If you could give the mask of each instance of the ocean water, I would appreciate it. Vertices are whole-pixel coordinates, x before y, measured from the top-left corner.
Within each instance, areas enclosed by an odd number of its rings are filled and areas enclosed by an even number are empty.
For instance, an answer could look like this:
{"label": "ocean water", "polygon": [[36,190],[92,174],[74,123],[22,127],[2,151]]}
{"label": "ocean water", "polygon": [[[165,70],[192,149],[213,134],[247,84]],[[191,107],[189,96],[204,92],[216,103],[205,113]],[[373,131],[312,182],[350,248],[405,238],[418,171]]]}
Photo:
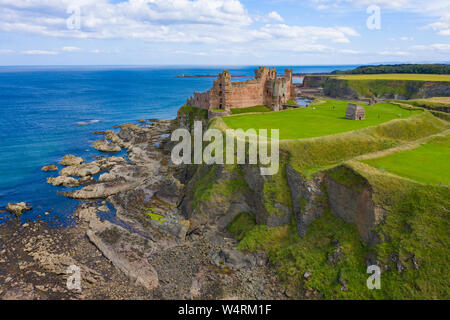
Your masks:
{"label": "ocean water", "polygon": [[[10,202],[26,202],[32,205],[33,209],[24,213],[20,219],[24,222],[30,220],[41,219],[55,225],[69,225],[74,222],[72,214],[79,202],[61,196],[57,192],[71,189],[62,187],[55,187],[46,183],[46,179],[51,176],[58,176],[57,172],[46,173],[41,171],[42,165],[57,164],[67,154],[73,154],[84,157],[88,161],[94,160],[100,153],[92,147],[92,141],[102,138],[91,133],[111,129],[114,125],[132,122],[136,124],[138,119],[174,119],[179,107],[185,103],[186,99],[194,90],[204,91],[210,88],[214,78],[181,78],[176,76],[216,74],[225,67],[103,67],[0,67],[0,118],[3,126],[0,132],[0,222],[10,219],[11,215],[1,210]],[[338,66],[302,67],[293,67],[294,72],[329,72],[336,69],[350,69],[357,66]],[[252,77],[255,67],[227,67],[232,74]],[[277,67],[280,73],[284,72],[285,67]],[[246,78],[233,78],[234,81],[242,81]]]}

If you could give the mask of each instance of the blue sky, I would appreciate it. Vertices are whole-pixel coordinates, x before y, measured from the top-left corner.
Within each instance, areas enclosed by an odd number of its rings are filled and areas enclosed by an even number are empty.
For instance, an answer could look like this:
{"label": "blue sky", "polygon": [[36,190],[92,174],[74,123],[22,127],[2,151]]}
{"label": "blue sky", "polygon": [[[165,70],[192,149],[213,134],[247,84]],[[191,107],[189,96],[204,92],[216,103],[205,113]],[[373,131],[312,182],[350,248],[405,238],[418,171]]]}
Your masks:
{"label": "blue sky", "polygon": [[[91,0],[0,0],[0,65],[262,65],[314,65],[359,64],[391,62],[448,62],[450,54],[450,0],[129,0],[125,1]],[[367,25],[368,18],[372,23]]]}

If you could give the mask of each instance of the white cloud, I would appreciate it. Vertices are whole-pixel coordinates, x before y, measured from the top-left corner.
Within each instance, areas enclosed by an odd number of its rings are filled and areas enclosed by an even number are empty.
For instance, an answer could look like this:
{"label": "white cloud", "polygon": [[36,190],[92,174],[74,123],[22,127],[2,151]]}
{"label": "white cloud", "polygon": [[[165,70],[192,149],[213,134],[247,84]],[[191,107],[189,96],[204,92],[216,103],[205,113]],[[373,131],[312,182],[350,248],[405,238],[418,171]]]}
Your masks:
{"label": "white cloud", "polygon": [[347,49],[343,49],[338,51],[341,53],[348,54],[360,54],[363,52],[356,50]]}
{"label": "white cloud", "polygon": [[389,10],[405,12],[411,12],[432,17],[437,17],[438,21],[434,23],[430,24],[424,27],[435,29],[440,35],[450,35],[450,1],[446,0],[309,0],[319,4],[318,10],[347,6],[355,7],[359,10],[366,8],[371,5],[378,5],[381,9],[383,14],[384,10]]}
{"label": "white cloud", "polygon": [[[319,42],[334,43],[349,43],[351,38],[359,35],[353,28],[338,26],[334,27],[296,26],[275,23],[257,27],[252,25],[254,18],[252,18],[239,0],[133,0],[111,3],[107,0],[0,0],[0,30],[8,32],[20,32],[52,37],[90,39],[137,39],[146,41],[182,44],[189,43],[200,43],[218,46],[246,44],[250,44],[254,47],[269,45],[273,48],[281,48],[285,50],[321,52],[329,48]],[[80,7],[80,30],[67,29],[67,19],[72,13],[67,13],[67,7],[77,3]],[[284,20],[277,12],[273,11],[263,18],[278,21]],[[79,51],[78,47],[63,47],[61,52],[72,52]]]}
{"label": "white cloud", "polygon": [[450,44],[436,43],[437,44],[425,45],[418,45],[412,46],[413,49],[418,50],[431,51],[450,52]]}
{"label": "white cloud", "polygon": [[410,54],[409,52],[401,51],[383,51],[378,53],[381,55],[394,56],[405,56]]}
{"label": "white cloud", "polygon": [[14,53],[14,51],[9,49],[0,49],[0,54],[10,54]]}
{"label": "white cloud", "polygon": [[62,48],[61,47],[61,51],[66,52],[72,52],[81,51],[81,49],[77,47],[71,46],[66,46]]}
{"label": "white cloud", "polygon": [[24,50],[26,51],[21,51],[22,54],[31,55],[57,55],[58,53],[57,51],[39,50]]}
{"label": "white cloud", "polygon": [[444,29],[446,30],[441,30],[437,33],[440,35],[449,36],[450,34],[450,29]]}
{"label": "white cloud", "polygon": [[268,16],[270,19],[282,22],[285,20],[275,11],[273,11],[269,13]]}

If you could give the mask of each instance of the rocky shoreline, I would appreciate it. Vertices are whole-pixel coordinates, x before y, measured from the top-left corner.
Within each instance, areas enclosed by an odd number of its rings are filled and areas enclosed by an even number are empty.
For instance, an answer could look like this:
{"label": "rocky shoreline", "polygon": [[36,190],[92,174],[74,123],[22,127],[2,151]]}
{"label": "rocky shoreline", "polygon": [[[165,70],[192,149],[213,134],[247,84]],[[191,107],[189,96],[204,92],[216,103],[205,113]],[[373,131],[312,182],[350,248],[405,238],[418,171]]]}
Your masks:
{"label": "rocky shoreline", "polygon": [[[96,148],[105,152],[115,152],[123,149],[127,150],[127,157],[109,156],[87,163],[81,158],[69,155],[60,163],[65,166],[56,178],[48,178],[48,184],[78,188],[62,195],[82,201],[74,213],[77,220],[76,226],[69,228],[55,228],[40,222],[21,224],[14,219],[0,226],[0,299],[242,299],[286,299],[289,295],[279,283],[268,263],[265,253],[244,253],[235,249],[237,242],[232,236],[220,231],[215,225],[192,229],[189,219],[180,207],[185,192],[184,179],[186,168],[172,165],[170,159],[170,132],[179,125],[178,120],[154,122],[150,124],[122,124],[118,133],[111,131],[102,132],[104,139],[93,144]],[[81,269],[81,291],[68,289],[66,285],[69,274],[65,271],[73,264]],[[55,166],[45,166],[44,171],[53,171]]]}

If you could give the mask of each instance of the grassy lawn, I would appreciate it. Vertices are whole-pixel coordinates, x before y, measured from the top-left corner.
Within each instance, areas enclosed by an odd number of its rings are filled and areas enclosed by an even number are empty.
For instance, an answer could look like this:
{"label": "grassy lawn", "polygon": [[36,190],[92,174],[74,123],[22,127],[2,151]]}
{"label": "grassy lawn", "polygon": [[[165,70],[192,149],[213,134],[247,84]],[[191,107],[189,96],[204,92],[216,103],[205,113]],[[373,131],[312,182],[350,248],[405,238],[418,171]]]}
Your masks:
{"label": "grassy lawn", "polygon": [[343,132],[350,131],[380,124],[394,119],[398,119],[398,114],[402,114],[402,118],[406,118],[413,114],[423,112],[421,111],[409,111],[389,103],[383,103],[370,106],[365,106],[366,112],[366,120],[358,121],[345,119],[345,113],[349,102],[346,101],[329,100],[322,104],[307,108],[293,109],[284,111],[261,114],[231,116],[222,118],[228,127],[235,129],[241,128],[245,130],[252,128],[257,129],[280,129],[280,139],[298,139],[325,136]]}
{"label": "grassy lawn", "polygon": [[438,141],[435,141],[421,146],[415,149],[401,152],[380,158],[365,160],[363,162],[377,168],[386,170],[392,173],[412,179],[423,183],[439,185],[442,181],[442,185],[450,185],[450,164],[449,160],[450,154],[450,143],[449,136]]}
{"label": "grassy lawn", "polygon": [[343,75],[337,76],[338,79],[355,80],[404,80],[425,81],[450,81],[450,75],[445,75],[423,74],[368,74],[366,75]]}
{"label": "grassy lawn", "polygon": [[231,109],[231,113],[234,114],[250,113],[257,112],[271,112],[272,110],[266,106],[262,105],[260,106],[256,106],[245,108],[237,108]]}

